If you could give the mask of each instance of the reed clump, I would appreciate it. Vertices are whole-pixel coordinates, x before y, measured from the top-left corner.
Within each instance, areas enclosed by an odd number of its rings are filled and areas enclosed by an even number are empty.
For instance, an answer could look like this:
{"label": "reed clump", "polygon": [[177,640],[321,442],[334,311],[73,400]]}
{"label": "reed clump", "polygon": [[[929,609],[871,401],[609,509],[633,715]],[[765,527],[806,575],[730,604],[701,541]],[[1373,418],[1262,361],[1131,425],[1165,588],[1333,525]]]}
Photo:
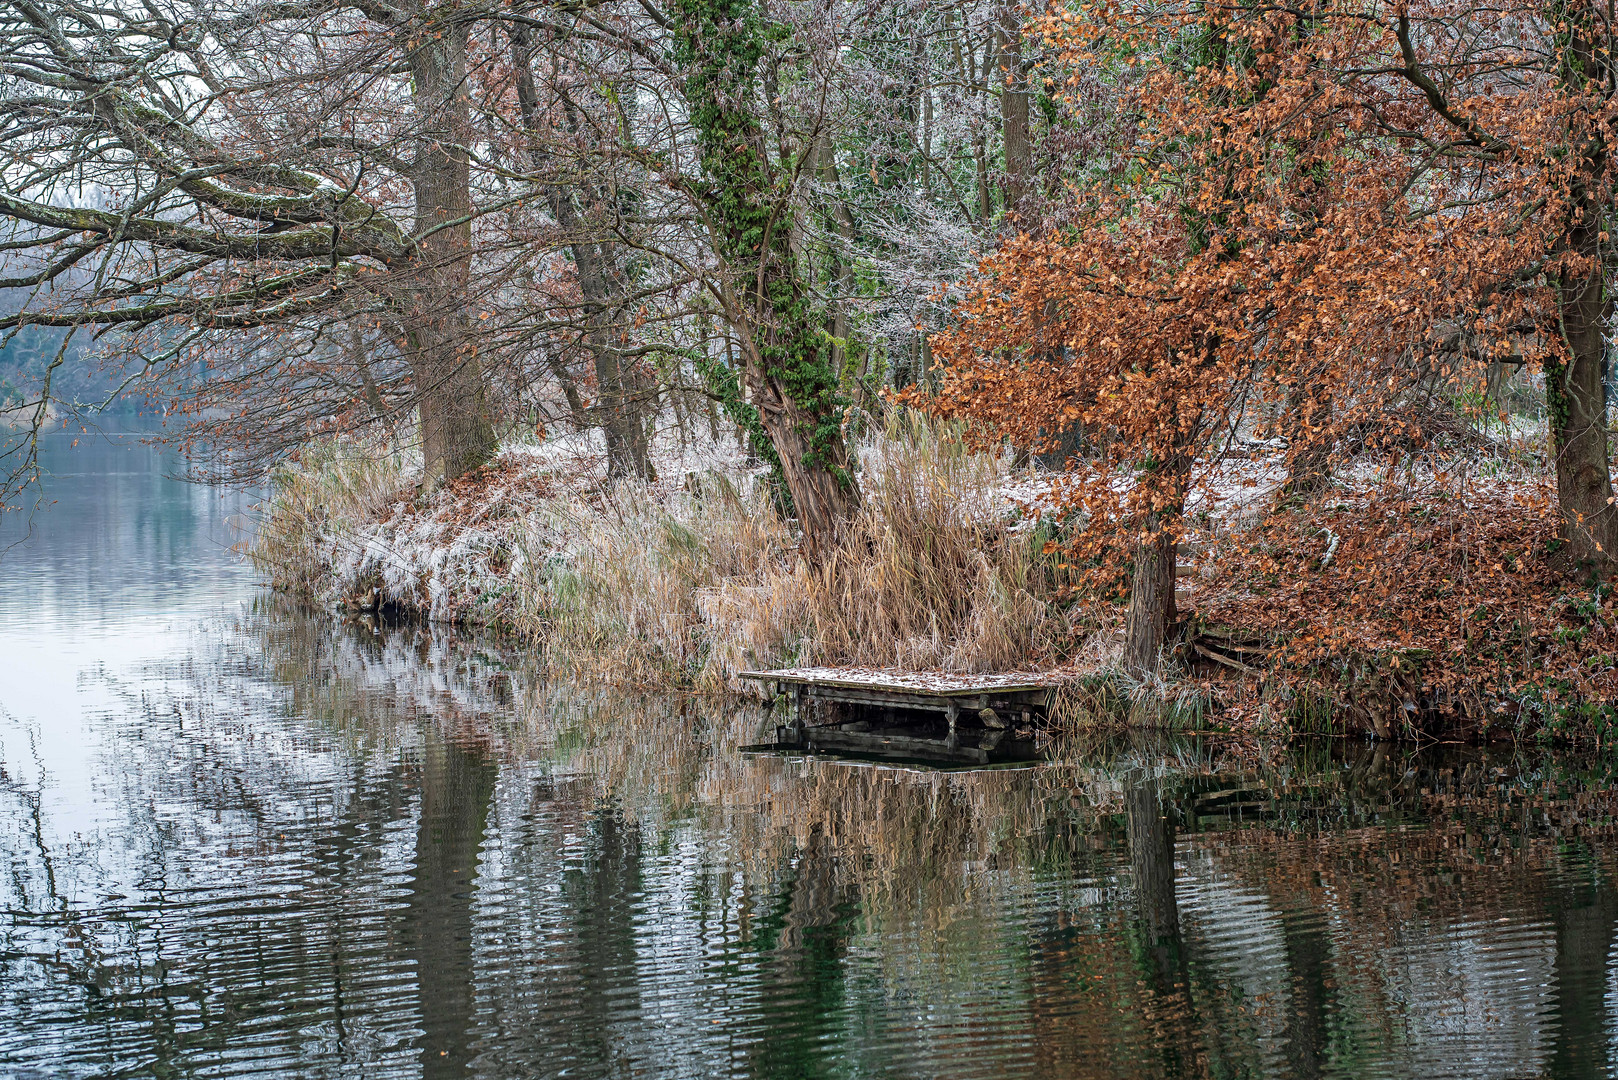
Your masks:
{"label": "reed clump", "polygon": [[600,508],[575,501],[554,505],[544,537],[569,534],[566,555],[532,551],[524,564],[536,570],[518,591],[528,599],[519,619],[528,633],[545,641],[554,658],[572,670],[610,672],[639,682],[670,679],[705,690],[736,688],[735,674],[750,667],[819,663],[971,672],[1023,668],[1060,657],[1071,635],[1060,560],[1044,551],[1051,529],[1021,517],[1004,492],[1010,467],[1000,458],[970,451],[957,426],[901,415],[862,446],[862,507],[831,554],[812,567],[799,557],[793,532],[764,483],[713,472],[697,477],[676,495],[660,497],[649,488],[620,484]]}
{"label": "reed clump", "polygon": [[929,420],[915,413],[895,413],[882,433],[866,443],[861,456],[861,507],[833,554],[808,575],[817,651],[822,662],[957,672],[1012,670],[1061,659],[1075,636],[1067,602],[1069,580],[1061,559],[1052,549],[1053,526],[1023,512],[1007,495],[1011,467],[1004,457],[971,451],[959,423]]}
{"label": "reed clump", "polygon": [[321,601],[336,586],[338,553],[345,547],[363,543],[363,536],[407,498],[416,486],[419,464],[404,452],[353,439],[329,439],[309,443],[296,460],[278,467],[271,475],[270,492],[248,557],[275,590],[308,601]]}
{"label": "reed clump", "polygon": [[805,599],[804,576],[789,529],[761,484],[711,471],[695,477],[679,494],[661,496],[649,488],[620,483],[599,507],[577,498],[556,500],[541,512],[547,526],[522,534],[539,549],[524,551],[527,572],[518,585],[517,627],[530,638],[543,642],[550,660],[576,674],[605,676],[636,683],[669,682],[704,690],[735,689],[735,673],[750,667],[798,663],[809,651],[813,629]]}

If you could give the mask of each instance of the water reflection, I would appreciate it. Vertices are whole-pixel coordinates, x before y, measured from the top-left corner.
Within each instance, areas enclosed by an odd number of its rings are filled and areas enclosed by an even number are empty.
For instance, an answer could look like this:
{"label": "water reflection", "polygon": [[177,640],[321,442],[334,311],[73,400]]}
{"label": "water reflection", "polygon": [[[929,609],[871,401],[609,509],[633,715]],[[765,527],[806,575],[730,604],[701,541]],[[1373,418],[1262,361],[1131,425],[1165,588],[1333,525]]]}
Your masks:
{"label": "water reflection", "polygon": [[422,1030],[419,1046],[424,1077],[466,1076],[473,1056],[470,1038],[475,1010],[474,924],[472,902],[498,768],[489,757],[486,741],[473,732],[456,742],[443,737],[436,725],[428,725],[420,759],[420,799],[407,933],[416,969]]}
{"label": "water reflection", "polygon": [[1205,1072],[1196,1043],[1196,1008],[1191,998],[1187,958],[1181,934],[1174,859],[1176,826],[1173,806],[1164,796],[1161,777],[1136,773],[1125,778],[1124,795],[1127,837],[1140,937],[1140,965],[1147,989],[1146,1016],[1155,1034],[1164,1077],[1202,1076]]}
{"label": "water reflection", "polygon": [[549,691],[520,671],[521,660],[416,630],[381,633],[269,609],[200,635],[185,666],[113,717],[93,767],[102,823],[72,839],[52,829],[49,788],[8,772],[0,1053],[56,1075],[119,1072],[407,1076],[646,1075],[1593,1076],[1612,1072],[1613,802],[1597,763],[1524,759],[1485,751],[1419,753],[1327,743],[1276,749],[1120,739],[1084,746],[1069,765],[951,774],[731,753],[761,722],[750,711]]}
{"label": "water reflection", "polygon": [[[1612,882],[1618,816],[1606,761],[1457,748],[1420,751],[1325,742],[1278,746],[1118,737],[1070,746],[1062,762],[1037,768],[949,772],[735,753],[769,723],[756,710],[546,685],[519,654],[453,635],[348,625],[255,601],[247,578],[225,563],[170,584],[165,615],[132,601],[78,624],[71,597],[35,604],[29,622],[0,622],[0,980],[0,1074],[25,1076],[708,1077],[1585,1077],[1613,1075],[1618,1031],[1618,894]],[[0,605],[19,612],[36,568],[0,580]],[[53,656],[39,676],[15,658]],[[152,549],[120,548],[134,565]]]}
{"label": "water reflection", "polygon": [[61,616],[92,632],[134,618],[153,619],[182,609],[195,612],[240,597],[250,575],[232,550],[251,519],[251,496],[232,490],[177,482],[172,475],[185,469],[183,461],[148,442],[153,432],[142,430],[87,431],[77,427],[44,433],[40,450],[41,482],[26,490],[17,508],[0,515],[0,617]]}

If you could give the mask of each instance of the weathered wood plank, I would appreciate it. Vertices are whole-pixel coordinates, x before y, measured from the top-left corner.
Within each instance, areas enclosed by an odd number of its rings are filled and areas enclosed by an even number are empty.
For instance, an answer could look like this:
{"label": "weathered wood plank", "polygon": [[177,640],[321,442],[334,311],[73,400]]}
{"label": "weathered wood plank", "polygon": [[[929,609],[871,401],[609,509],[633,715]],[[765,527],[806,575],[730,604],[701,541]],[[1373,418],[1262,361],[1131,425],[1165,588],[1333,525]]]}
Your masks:
{"label": "weathered wood plank", "polygon": [[838,687],[854,690],[877,691],[887,694],[910,694],[932,698],[992,695],[1000,696],[1019,693],[1047,692],[1059,684],[1059,677],[1024,673],[979,676],[935,673],[891,672],[862,669],[800,668],[763,671],[742,671],[739,677],[767,682]]}
{"label": "weathered wood plank", "polygon": [[1044,705],[1049,688],[1041,688],[1035,691],[1004,694],[981,695],[964,705],[958,696],[931,696],[911,693],[874,691],[863,688],[852,688],[807,684],[805,688],[806,699],[878,707],[902,706],[915,709],[947,713],[953,709],[971,708],[975,711],[996,706],[1008,708]]}

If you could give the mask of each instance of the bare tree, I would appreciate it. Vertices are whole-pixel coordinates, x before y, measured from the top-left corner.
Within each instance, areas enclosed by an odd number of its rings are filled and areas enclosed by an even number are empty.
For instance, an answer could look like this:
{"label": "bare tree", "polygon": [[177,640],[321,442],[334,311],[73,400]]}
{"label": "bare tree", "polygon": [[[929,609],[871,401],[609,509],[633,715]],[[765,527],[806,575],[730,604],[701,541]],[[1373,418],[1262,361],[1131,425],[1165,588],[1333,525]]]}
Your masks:
{"label": "bare tree", "polygon": [[[131,345],[156,343],[146,366],[175,366],[229,332],[271,327],[308,335],[333,322],[356,319],[377,330],[408,364],[428,470],[451,478],[485,461],[495,445],[482,372],[468,333],[472,225],[490,207],[474,205],[470,175],[473,140],[467,64],[468,22],[458,9],[320,0],[307,4],[85,6],[70,0],[10,4],[0,18],[6,64],[0,99],[0,142],[6,161],[0,213],[9,220],[10,287],[31,290],[27,301],[0,326],[49,325],[130,332]],[[262,334],[251,341],[267,372],[277,371]],[[36,422],[49,400],[48,383],[34,404]]]}

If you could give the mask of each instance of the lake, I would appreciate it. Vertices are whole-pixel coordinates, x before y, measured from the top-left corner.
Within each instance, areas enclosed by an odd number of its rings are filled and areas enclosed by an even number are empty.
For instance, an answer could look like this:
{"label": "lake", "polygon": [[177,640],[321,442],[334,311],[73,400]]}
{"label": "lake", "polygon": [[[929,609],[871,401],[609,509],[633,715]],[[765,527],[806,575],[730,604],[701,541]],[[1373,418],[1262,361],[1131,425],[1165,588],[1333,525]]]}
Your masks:
{"label": "lake", "polygon": [[265,594],[234,550],[250,499],[169,479],[175,463],[134,437],[52,434],[41,506],[0,525],[0,1077],[1414,1077],[1583,1078],[1618,1074],[1618,817],[1610,759],[1527,750],[1123,736],[1077,740],[1041,766],[951,771],[742,752],[771,722],[755,707],[547,682],[519,649],[436,629],[374,626],[295,609]]}

